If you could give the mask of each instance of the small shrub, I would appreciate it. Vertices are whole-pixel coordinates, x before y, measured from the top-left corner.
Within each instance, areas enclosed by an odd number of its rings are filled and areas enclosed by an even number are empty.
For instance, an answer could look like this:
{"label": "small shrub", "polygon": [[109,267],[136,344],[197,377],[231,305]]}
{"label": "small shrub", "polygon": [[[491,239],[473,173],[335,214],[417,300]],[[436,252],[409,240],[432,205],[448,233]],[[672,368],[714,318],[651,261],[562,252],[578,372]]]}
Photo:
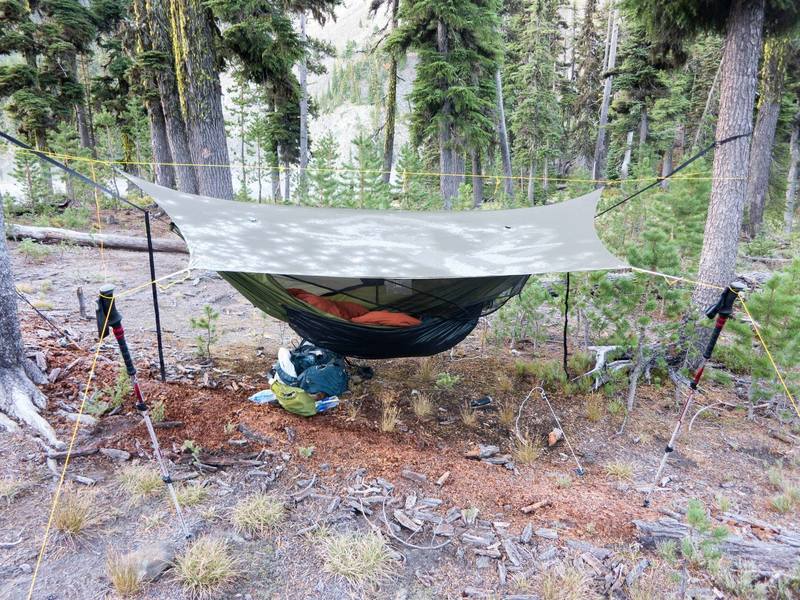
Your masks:
{"label": "small shrub", "polygon": [[557,388],[562,386],[567,382],[567,378],[564,372],[562,363],[557,360],[546,360],[544,361],[535,361],[530,364],[529,373],[533,378],[541,383],[542,387],[549,388]]}
{"label": "small shrub", "polygon": [[556,477],[556,483],[557,487],[562,488],[567,488],[571,487],[572,483],[572,479],[569,475],[561,474]]}
{"label": "small shrub", "polygon": [[386,433],[390,433],[395,431],[400,410],[399,406],[393,403],[387,403],[383,405],[380,424],[380,430]]}
{"label": "small shrub", "polygon": [[460,380],[460,376],[451,374],[447,372],[442,372],[437,375],[435,382],[435,386],[440,389],[452,390],[455,386]]}
{"label": "small shrub", "polygon": [[[180,507],[190,507],[202,503],[208,496],[208,490],[203,486],[195,484],[179,484],[175,486],[176,494]],[[170,506],[174,508],[171,503]]]}
{"label": "small shrub", "polygon": [[624,480],[630,481],[633,477],[633,466],[629,463],[618,461],[606,464],[605,469],[607,475],[621,481]]}
{"label": "small shrub", "polygon": [[131,394],[132,390],[130,379],[124,368],[121,368],[118,373],[115,383],[113,387],[104,388],[103,392],[106,397],[108,397],[109,408],[110,410],[122,405],[126,398]]}
{"label": "small shrub", "polygon": [[767,472],[769,482],[775,489],[779,490],[783,489],[785,481],[784,478],[784,472],[782,463],[778,462],[770,467]]}
{"label": "small shrub", "polygon": [[123,468],[119,473],[117,477],[117,481],[122,489],[129,494],[133,502],[138,502],[144,499],[161,493],[163,489],[164,484],[159,473],[155,470],[141,465],[131,465]]}
{"label": "small shrub", "polygon": [[7,505],[9,505],[24,492],[27,486],[18,480],[9,478],[0,479],[0,501],[5,501]]}
{"label": "small shrub", "polygon": [[306,459],[311,458],[315,450],[315,446],[300,446],[298,449],[298,455]]}
{"label": "small shrub", "polygon": [[160,399],[155,401],[152,405],[149,410],[150,416],[153,422],[159,423],[164,421],[166,417],[166,408],[165,404],[163,400]]}
{"label": "small shrub", "polygon": [[570,373],[575,377],[583,375],[594,367],[595,363],[595,357],[593,353],[580,350],[575,352],[568,357],[567,366]]}
{"label": "small shrub", "polygon": [[384,538],[376,533],[371,532],[364,534],[355,533],[330,535],[321,540],[324,570],[343,578],[353,585],[375,585],[388,578],[391,572],[392,554]]}
{"label": "small shrub", "polygon": [[412,409],[417,418],[421,420],[430,417],[434,410],[433,403],[427,394],[420,392],[412,393],[411,398],[411,403]]}
{"label": "small shrub", "polygon": [[541,444],[529,437],[525,437],[524,442],[516,438],[513,454],[515,461],[521,464],[529,465],[538,460],[543,455],[543,449]]}
{"label": "small shrub", "polygon": [[233,508],[232,521],[237,531],[249,535],[262,535],[273,528],[284,518],[285,510],[284,503],[275,497],[265,494],[255,494],[242,500]]}
{"label": "small shrub", "polygon": [[215,311],[210,305],[205,305],[203,309],[203,313],[201,317],[190,319],[190,327],[201,332],[196,336],[197,352],[201,358],[212,359],[211,347],[218,340],[216,324],[219,318],[219,313]]}
{"label": "small shrub", "polygon": [[596,593],[592,588],[590,580],[587,575],[574,566],[568,566],[561,563],[546,572],[541,581],[541,594],[542,600],[580,600],[598,597]]}
{"label": "small shrub", "polygon": [[52,249],[31,239],[27,238],[20,241],[17,248],[20,253],[28,260],[35,262],[41,262],[52,253]]}
{"label": "small shrub", "polygon": [[462,405],[460,409],[460,417],[463,424],[468,427],[475,427],[478,422],[478,417],[477,413],[469,401],[465,401]]}
{"label": "small shrub", "polygon": [[506,400],[499,403],[498,410],[498,419],[501,424],[506,427],[510,427],[515,421],[517,412],[517,408],[514,403],[508,400]]}
{"label": "small shrub", "polygon": [[624,414],[626,409],[625,405],[619,398],[614,398],[608,403],[607,407],[608,411],[612,416],[616,417],[620,416]]}
{"label": "small shrub", "polygon": [[508,394],[512,393],[514,389],[514,385],[513,381],[509,376],[502,372],[497,378],[497,388],[499,392],[503,393]]}
{"label": "small shrub", "polygon": [[105,565],[105,572],[107,577],[118,596],[123,597],[128,597],[133,596],[141,590],[142,584],[142,580],[139,574],[138,564],[133,556],[129,554],[122,554],[113,550],[108,553]]}
{"label": "small shrub", "polygon": [[61,494],[53,515],[53,526],[59,531],[69,537],[73,537],[78,535],[94,523],[97,519],[97,514],[94,507],[94,494],[87,492],[80,493],[75,490],[65,488]]}
{"label": "small shrub", "polygon": [[730,511],[731,507],[731,500],[723,494],[717,494],[715,497],[715,502],[717,509],[721,512],[726,512]]}
{"label": "small shrub", "polygon": [[231,555],[227,543],[221,539],[205,536],[199,538],[186,549],[184,553],[177,558],[175,564],[175,573],[177,578],[191,597],[196,598],[210,598],[224,588],[232,583],[238,574],[238,561]]}
{"label": "small shrub", "polygon": [[656,548],[657,554],[664,560],[671,565],[677,564],[677,542],[674,540],[668,540],[657,543]]}
{"label": "small shrub", "polygon": [[181,447],[181,451],[190,453],[195,460],[199,460],[199,456],[202,451],[202,446],[192,439],[187,439],[182,443]]}

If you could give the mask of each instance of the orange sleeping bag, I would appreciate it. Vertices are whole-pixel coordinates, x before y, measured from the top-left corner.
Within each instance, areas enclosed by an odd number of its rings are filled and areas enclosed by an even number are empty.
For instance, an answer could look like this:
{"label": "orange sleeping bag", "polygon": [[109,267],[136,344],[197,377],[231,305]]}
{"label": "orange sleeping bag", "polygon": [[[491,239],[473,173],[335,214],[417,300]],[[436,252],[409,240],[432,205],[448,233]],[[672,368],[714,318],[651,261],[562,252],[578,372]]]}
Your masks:
{"label": "orange sleeping bag", "polygon": [[421,324],[420,320],[404,313],[381,310],[370,311],[362,305],[355,302],[333,300],[320,296],[299,288],[288,288],[288,292],[300,300],[324,312],[354,323],[368,325],[378,325],[398,327],[412,326]]}

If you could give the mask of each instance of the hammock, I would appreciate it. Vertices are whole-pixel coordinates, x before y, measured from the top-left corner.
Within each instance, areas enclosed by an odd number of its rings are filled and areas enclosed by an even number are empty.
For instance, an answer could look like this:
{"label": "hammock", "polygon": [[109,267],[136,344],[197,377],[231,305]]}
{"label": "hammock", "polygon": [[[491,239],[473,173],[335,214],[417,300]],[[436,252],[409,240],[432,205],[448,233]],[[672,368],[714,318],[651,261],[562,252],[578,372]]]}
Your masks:
{"label": "hammock", "polygon": [[[165,209],[190,249],[190,267],[216,271],[256,307],[291,326],[302,338],[344,355],[362,358],[386,358],[430,355],[452,348],[473,330],[481,316],[496,310],[522,289],[530,274],[628,268],[626,264],[605,250],[594,229],[594,214],[600,190],[557,204],[526,209],[456,212],[425,212],[337,209],[236,202],[178,192],[126,174],[129,179]],[[407,313],[421,319],[419,326],[395,327],[357,324],[319,310],[286,291],[296,287],[330,299],[356,302],[371,310],[386,310]]]}

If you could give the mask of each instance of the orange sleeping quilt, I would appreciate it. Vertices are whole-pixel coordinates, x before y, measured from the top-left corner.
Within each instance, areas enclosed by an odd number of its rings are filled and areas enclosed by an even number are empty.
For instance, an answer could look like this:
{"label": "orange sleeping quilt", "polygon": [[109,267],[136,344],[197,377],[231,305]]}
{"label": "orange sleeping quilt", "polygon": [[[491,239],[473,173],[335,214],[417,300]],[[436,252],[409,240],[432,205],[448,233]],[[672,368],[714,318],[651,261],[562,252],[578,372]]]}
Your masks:
{"label": "orange sleeping quilt", "polygon": [[333,300],[320,296],[299,288],[288,288],[288,292],[300,300],[322,311],[357,324],[402,327],[420,325],[422,321],[405,313],[382,310],[369,311],[366,307],[355,302]]}

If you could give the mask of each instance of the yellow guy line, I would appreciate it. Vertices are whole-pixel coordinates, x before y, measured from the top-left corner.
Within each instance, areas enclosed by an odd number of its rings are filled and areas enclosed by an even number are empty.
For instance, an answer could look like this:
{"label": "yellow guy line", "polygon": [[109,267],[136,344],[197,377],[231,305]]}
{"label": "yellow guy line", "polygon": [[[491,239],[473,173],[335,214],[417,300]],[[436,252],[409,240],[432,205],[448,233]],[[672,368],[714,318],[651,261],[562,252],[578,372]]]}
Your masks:
{"label": "yellow guy line", "polygon": [[113,299],[104,322],[101,337],[97,344],[91,365],[88,379],[84,391],[78,413],[78,417],[75,422],[62,469],[53,499],[49,516],[28,592],[27,600],[32,599],[36,581],[46,548],[56,509],[59,501],[72,451],[74,446],[80,424],[80,418],[83,413],[86,400],[90,390],[90,385],[93,379],[98,359],[105,336],[105,333],[113,304]]}
{"label": "yellow guy line", "polygon": [[38,555],[27,597],[27,600],[32,600],[37,578],[49,538],[55,513],[59,502],[68,467],[76,439],[81,417],[84,411],[86,401],[95,372],[99,355],[104,341],[112,306],[116,298],[127,296],[158,282],[177,275],[186,271],[191,271],[191,266],[145,283],[117,294],[115,298],[111,298],[108,313],[103,324],[101,337],[97,344],[93,357],[88,377],[70,439],[59,479],[53,499],[41,546]]}
{"label": "yellow guy line", "polygon": [[759,341],[764,349],[769,361],[779,380],[797,415],[800,417],[800,410],[783,377],[765,341],[755,320],[752,316],[746,303],[742,295],[740,293],[738,297],[752,324],[754,330]]}
{"label": "yellow guy line", "polygon": [[690,279],[683,277],[677,276],[631,266],[630,269],[633,271],[660,277],[671,280],[684,282],[693,285],[706,287],[719,290],[725,290],[727,287],[714,284]]}
{"label": "yellow guy line", "polygon": [[[255,169],[260,166],[256,164],[242,163],[229,163],[225,164],[140,161],[127,161],[98,159],[73,155],[40,151],[36,152],[57,159],[109,165],[165,166],[182,167],[239,168]],[[633,178],[622,180],[556,177],[514,175],[486,174],[481,177],[488,179],[495,178],[522,181],[549,181],[555,183],[599,183],[611,185],[634,182],[649,182],[662,179],[661,176],[654,175],[649,177]],[[384,174],[388,172],[381,169],[358,169],[342,167],[325,168],[321,167],[306,167],[307,171],[312,172]],[[685,180],[707,181],[720,180],[731,181],[748,179],[744,177],[715,177],[707,175],[693,174],[671,176],[672,180]],[[428,177],[438,177],[445,176],[462,177],[465,173],[447,173],[436,171],[403,171],[404,175],[412,175]],[[298,166],[277,165],[277,170],[282,172],[299,170]],[[32,151],[18,148],[17,152],[33,153]]]}

